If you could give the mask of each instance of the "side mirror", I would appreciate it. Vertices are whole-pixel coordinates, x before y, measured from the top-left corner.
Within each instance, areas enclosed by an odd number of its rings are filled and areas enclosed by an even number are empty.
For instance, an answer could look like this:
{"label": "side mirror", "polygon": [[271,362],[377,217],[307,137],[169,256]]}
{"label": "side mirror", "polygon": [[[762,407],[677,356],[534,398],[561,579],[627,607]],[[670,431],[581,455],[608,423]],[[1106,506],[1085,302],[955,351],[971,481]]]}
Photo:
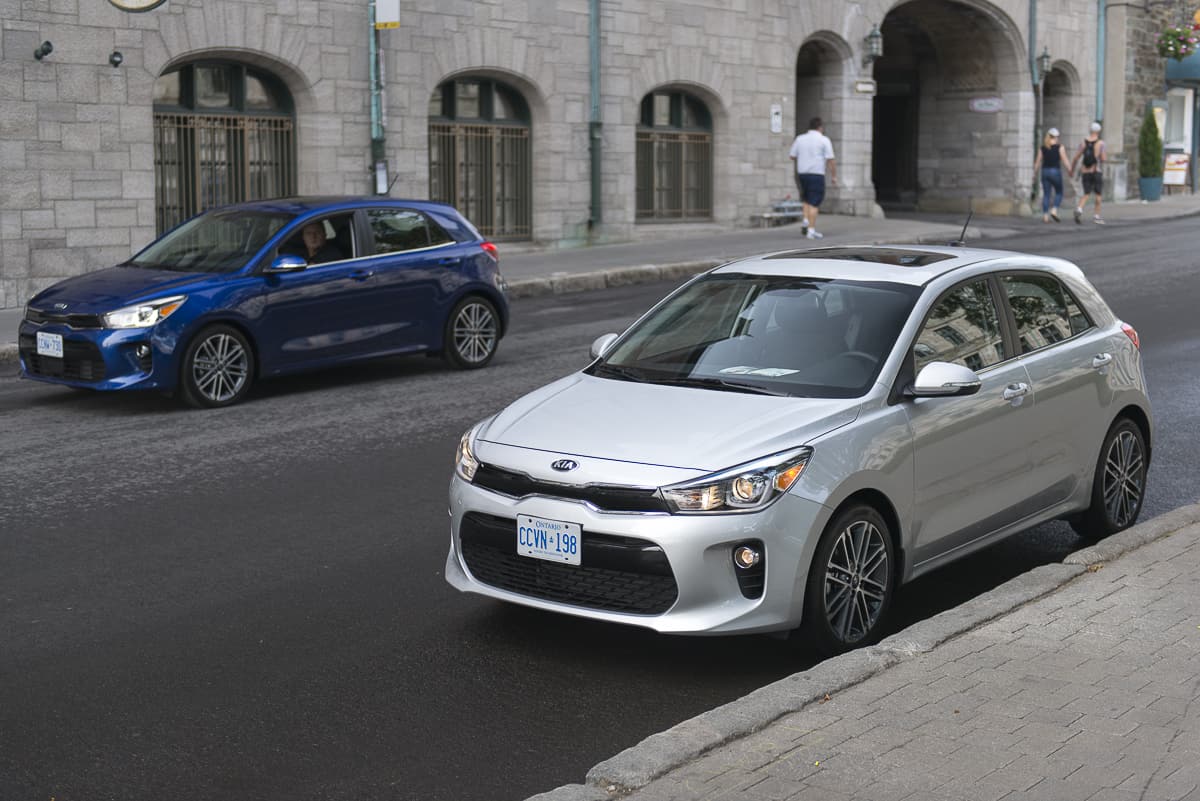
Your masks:
{"label": "side mirror", "polygon": [[936,361],[928,364],[919,372],[913,384],[906,393],[909,397],[943,397],[972,395],[979,391],[982,381],[973,370],[958,364]]}
{"label": "side mirror", "polygon": [[283,254],[276,257],[268,267],[263,271],[267,273],[285,273],[299,271],[306,269],[308,265],[306,260],[300,256],[289,254]]}
{"label": "side mirror", "polygon": [[614,333],[608,333],[597,338],[592,344],[590,350],[591,357],[594,359],[602,358],[619,336]]}

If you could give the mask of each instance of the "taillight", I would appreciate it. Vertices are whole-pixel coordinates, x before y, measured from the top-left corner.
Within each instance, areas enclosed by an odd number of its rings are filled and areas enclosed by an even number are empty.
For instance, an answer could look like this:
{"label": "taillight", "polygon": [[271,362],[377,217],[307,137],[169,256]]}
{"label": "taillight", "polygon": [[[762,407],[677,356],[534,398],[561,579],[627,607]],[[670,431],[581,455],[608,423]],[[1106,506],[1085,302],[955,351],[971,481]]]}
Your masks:
{"label": "taillight", "polygon": [[498,250],[495,244],[489,241],[485,241],[480,244],[481,249],[488,253],[490,256],[498,262]]}
{"label": "taillight", "polygon": [[1140,342],[1138,334],[1133,327],[1126,323],[1122,323],[1121,326],[1122,331],[1127,335],[1137,349],[1140,350]]}

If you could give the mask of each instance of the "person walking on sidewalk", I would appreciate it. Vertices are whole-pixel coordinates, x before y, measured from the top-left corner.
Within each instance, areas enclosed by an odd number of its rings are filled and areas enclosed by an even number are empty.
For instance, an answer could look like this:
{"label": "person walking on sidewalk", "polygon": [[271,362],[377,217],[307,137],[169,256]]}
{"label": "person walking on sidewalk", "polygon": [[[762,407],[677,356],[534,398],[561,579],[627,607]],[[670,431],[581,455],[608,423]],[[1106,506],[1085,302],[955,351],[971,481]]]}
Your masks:
{"label": "person walking on sidewalk", "polygon": [[1090,124],[1090,133],[1080,146],[1070,164],[1072,171],[1082,159],[1081,179],[1082,183],[1082,194],[1074,212],[1074,219],[1077,224],[1082,224],[1082,217],[1090,195],[1095,195],[1093,222],[1097,224],[1104,224],[1101,214],[1101,209],[1103,186],[1103,165],[1106,158],[1106,145],[1100,137],[1101,126],[1098,121]]}
{"label": "person walking on sidewalk", "polygon": [[823,236],[816,229],[816,221],[825,192],[826,172],[831,186],[837,186],[836,165],[831,141],[824,135],[823,122],[819,116],[810,119],[808,132],[795,137],[788,156],[795,163],[795,179],[802,203],[803,219],[802,234],[811,239],[819,239]]}
{"label": "person walking on sidewalk", "polygon": [[1068,175],[1072,174],[1065,149],[1059,140],[1059,132],[1057,128],[1051,127],[1045,134],[1042,145],[1035,159],[1034,172],[1040,176],[1043,195],[1042,201],[1043,213],[1043,222],[1048,222],[1051,218],[1056,222],[1062,222],[1058,212],[1063,194],[1063,168],[1067,170]]}

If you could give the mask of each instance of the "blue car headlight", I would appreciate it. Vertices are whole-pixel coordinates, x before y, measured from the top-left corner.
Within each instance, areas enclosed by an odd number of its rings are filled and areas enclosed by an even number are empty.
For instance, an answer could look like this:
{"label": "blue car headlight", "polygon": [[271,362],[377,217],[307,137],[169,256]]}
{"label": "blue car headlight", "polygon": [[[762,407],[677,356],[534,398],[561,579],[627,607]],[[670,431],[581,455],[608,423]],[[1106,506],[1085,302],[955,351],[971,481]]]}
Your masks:
{"label": "blue car headlight", "polygon": [[123,308],[103,315],[104,324],[106,328],[117,329],[130,329],[151,327],[180,308],[187,298],[184,294],[155,300]]}
{"label": "blue car headlight", "polygon": [[699,478],[660,488],[659,492],[674,512],[683,514],[752,512],[765,508],[786,493],[799,477],[812,456],[812,448],[804,447],[779,453]]}

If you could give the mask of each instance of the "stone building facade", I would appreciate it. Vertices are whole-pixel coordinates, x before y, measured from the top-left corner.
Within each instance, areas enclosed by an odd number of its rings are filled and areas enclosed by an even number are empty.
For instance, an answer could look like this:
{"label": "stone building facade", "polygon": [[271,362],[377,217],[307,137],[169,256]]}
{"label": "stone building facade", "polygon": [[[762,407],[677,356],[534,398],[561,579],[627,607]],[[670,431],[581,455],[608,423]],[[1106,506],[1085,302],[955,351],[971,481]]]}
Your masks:
{"label": "stone building facade", "polygon": [[[554,246],[648,238],[691,225],[699,230],[740,225],[795,190],[786,153],[792,138],[812,116],[822,116],[837,153],[839,182],[825,208],[867,216],[892,206],[1027,214],[1038,108],[1030,52],[1053,55],[1042,105],[1045,122],[1081,137],[1097,106],[1097,3],[1084,0],[599,0],[599,126],[591,126],[590,0],[400,0],[401,27],[380,32],[386,157],[392,196],[446,196],[505,237]],[[225,200],[283,191],[300,194],[366,194],[372,192],[368,0],[171,0],[141,14],[124,11],[108,0],[0,0],[0,307],[16,306],[53,281],[124,260],[182,213]],[[599,208],[592,208],[589,127],[600,141]],[[883,57],[866,59],[867,36],[879,28]],[[268,122],[285,137],[272,146],[263,133]],[[218,115],[220,146],[210,146]],[[34,57],[44,41],[53,51]]]}

